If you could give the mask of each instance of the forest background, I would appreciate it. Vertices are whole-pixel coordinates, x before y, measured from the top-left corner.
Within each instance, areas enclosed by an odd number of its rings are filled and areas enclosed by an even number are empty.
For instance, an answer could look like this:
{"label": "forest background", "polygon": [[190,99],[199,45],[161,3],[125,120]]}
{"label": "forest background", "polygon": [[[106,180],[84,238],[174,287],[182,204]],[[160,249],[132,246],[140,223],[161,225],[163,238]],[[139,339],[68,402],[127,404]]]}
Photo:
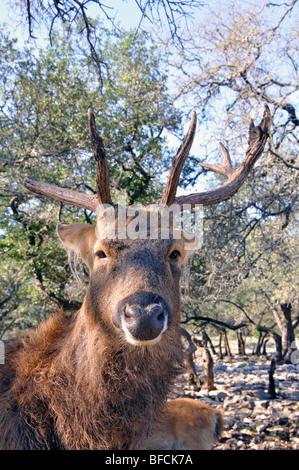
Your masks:
{"label": "forest background", "polygon": [[58,222],[94,222],[94,214],[28,192],[23,185],[24,178],[28,176],[64,187],[92,193],[95,187],[95,170],[87,126],[87,108],[92,107],[107,151],[113,197],[125,196],[128,204],[145,204],[158,202],[171,163],[193,108],[198,114],[198,129],[195,141],[181,178],[179,192],[212,189],[222,182],[221,177],[201,168],[198,162],[220,163],[219,141],[227,146],[236,166],[242,161],[246,151],[250,119],[260,120],[264,102],[269,105],[273,118],[271,134],[265,151],[246,182],[236,195],[219,204],[204,208],[203,246],[195,255],[183,289],[182,324],[193,333],[216,341],[236,336],[241,349],[244,341],[254,338],[254,352],[259,353],[269,337],[274,344],[278,361],[289,361],[296,346],[299,322],[298,301],[298,146],[298,29],[295,21],[298,16],[298,0],[265,2],[228,0],[205,3],[197,1],[134,0],[114,2],[66,0],[2,1],[6,18],[0,29],[0,152],[0,233],[1,255],[0,278],[0,339],[26,332],[59,307],[71,314],[80,307],[88,280],[88,269],[82,264],[77,278],[72,274],[71,261],[57,239],[55,227]]}

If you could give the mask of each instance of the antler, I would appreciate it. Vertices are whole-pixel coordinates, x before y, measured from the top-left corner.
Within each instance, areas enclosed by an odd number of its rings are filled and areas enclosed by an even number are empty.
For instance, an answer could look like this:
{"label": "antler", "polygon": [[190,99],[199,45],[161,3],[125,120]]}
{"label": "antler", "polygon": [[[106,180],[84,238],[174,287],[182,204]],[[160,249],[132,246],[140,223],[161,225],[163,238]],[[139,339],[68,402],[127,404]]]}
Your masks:
{"label": "antler", "polygon": [[199,163],[202,167],[210,169],[215,172],[225,175],[228,179],[221,187],[209,191],[176,197],[173,202],[181,207],[185,204],[189,204],[193,207],[197,204],[206,205],[210,205],[224,200],[236,193],[247,177],[255,163],[263,151],[268,137],[272,121],[269,107],[264,103],[264,114],[261,122],[257,127],[252,120],[249,127],[249,147],[246,153],[245,159],[238,168],[233,169],[230,156],[228,150],[220,143],[223,160],[222,164],[218,165],[203,163]]}
{"label": "antler", "polygon": [[[192,111],[191,122],[188,131],[176,155],[173,159],[171,170],[161,199],[160,204],[170,205],[174,203],[180,205],[189,204],[193,207],[197,204],[210,205],[221,201],[236,193],[245,180],[257,160],[263,151],[268,137],[272,121],[269,108],[265,103],[263,119],[258,127],[251,121],[249,128],[249,145],[245,159],[238,168],[233,169],[230,156],[228,150],[220,143],[220,147],[223,157],[223,162],[219,165],[204,163],[200,163],[201,166],[226,176],[228,178],[225,184],[218,188],[210,191],[175,197],[182,169],[194,139],[196,124],[196,113]],[[62,202],[84,208],[95,212],[98,204],[113,204],[110,193],[108,170],[106,155],[102,139],[97,132],[94,115],[90,108],[88,114],[89,131],[93,147],[97,170],[97,195],[91,195],[63,188],[27,177],[23,182],[26,188],[38,194],[44,195]]]}
{"label": "antler", "polygon": [[97,171],[97,195],[91,195],[59,187],[55,185],[38,181],[35,179],[27,176],[24,181],[24,186],[28,189],[34,192],[62,202],[84,208],[95,212],[98,205],[101,204],[113,204],[110,193],[110,188],[108,170],[107,160],[102,138],[98,135],[93,111],[89,108],[88,113],[88,121],[89,131],[93,148]]}
{"label": "antler", "polygon": [[159,204],[165,204],[169,206],[174,202],[177,188],[178,187],[180,175],[185,161],[188,155],[194,139],[196,127],[196,114],[194,110],[191,116],[191,120],[188,131],[176,155],[172,161],[172,166],[165,187],[162,197]]}
{"label": "antler", "polygon": [[34,178],[30,177],[26,177],[24,180],[24,186],[31,191],[36,193],[62,202],[68,204],[73,205],[87,209],[95,212],[97,207],[99,203],[97,196],[83,193],[76,191],[70,190],[66,188],[62,188],[55,185],[39,181]]}
{"label": "antler", "polygon": [[97,178],[97,197],[100,203],[105,204],[113,204],[110,193],[110,187],[108,170],[107,159],[105,150],[101,136],[98,134],[96,126],[95,119],[93,111],[90,108],[88,111],[88,119],[89,131],[94,152],[95,162],[96,160]]}

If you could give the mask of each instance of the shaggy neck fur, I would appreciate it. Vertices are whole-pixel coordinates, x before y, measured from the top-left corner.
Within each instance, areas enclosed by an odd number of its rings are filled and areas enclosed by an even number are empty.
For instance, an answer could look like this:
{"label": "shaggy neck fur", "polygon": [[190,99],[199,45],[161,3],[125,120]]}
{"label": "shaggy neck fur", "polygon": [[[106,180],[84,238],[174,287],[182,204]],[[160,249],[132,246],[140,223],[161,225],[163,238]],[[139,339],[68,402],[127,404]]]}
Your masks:
{"label": "shaggy neck fur", "polygon": [[[61,314],[50,319],[41,326],[39,330],[23,341],[19,351],[10,367],[15,370],[9,375],[16,375],[7,391],[13,395],[18,417],[18,437],[10,448],[71,449],[137,449],[151,429],[160,412],[174,379],[180,371],[182,356],[180,347],[179,328],[173,324],[159,344],[149,347],[140,347],[110,340],[105,335],[105,342],[99,326],[89,325],[82,309],[75,320]],[[13,442],[13,429],[9,429],[9,424],[13,421],[8,419],[6,435],[2,436],[3,445],[9,441]]]}

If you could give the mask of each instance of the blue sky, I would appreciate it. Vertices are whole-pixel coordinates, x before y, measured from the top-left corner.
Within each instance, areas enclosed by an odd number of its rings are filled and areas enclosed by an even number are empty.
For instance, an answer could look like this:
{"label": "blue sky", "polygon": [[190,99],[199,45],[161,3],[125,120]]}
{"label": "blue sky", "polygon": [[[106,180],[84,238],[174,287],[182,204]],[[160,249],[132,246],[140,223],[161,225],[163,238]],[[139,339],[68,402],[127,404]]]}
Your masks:
{"label": "blue sky", "polygon": [[[113,9],[106,9],[107,14],[115,17],[116,22],[118,22],[126,29],[137,28],[142,17],[142,13],[136,4],[135,0],[108,0],[103,2]],[[0,0],[0,10],[1,14],[0,21],[1,23],[6,22],[13,33],[21,42],[28,39],[28,29],[27,25],[24,25],[25,22],[20,9],[15,7],[16,2],[12,0],[13,6],[12,8],[10,0]],[[105,16],[98,6],[91,4],[87,10],[88,14],[93,17],[100,15],[103,20],[105,20]],[[228,3],[228,0],[209,0],[207,5],[221,9],[224,5]],[[196,11],[194,17],[203,16],[208,9],[204,6]],[[154,25],[148,20],[144,19],[142,22],[142,27],[150,30]],[[44,37],[47,37],[47,32],[45,30],[41,32]],[[110,26],[109,22],[107,20],[107,26]],[[39,44],[41,39],[39,33]],[[252,4],[252,0],[248,1]]]}
{"label": "blue sky", "polygon": [[[111,10],[106,10],[108,14],[115,16],[115,21],[120,23],[126,29],[137,28],[140,22],[142,15],[134,0],[106,0],[104,3],[114,8]],[[10,0],[0,0],[1,23],[6,22],[11,35],[18,38],[20,44],[24,44],[28,39],[28,27],[24,18],[22,18],[20,9],[10,7]],[[209,0],[206,4],[196,12],[194,22],[203,21],[205,15],[209,14],[211,10],[226,13],[228,4],[231,0]],[[200,133],[197,133],[193,146],[192,153],[199,156],[200,154],[200,143],[207,141],[212,137],[211,129],[206,132],[202,126]],[[45,27],[40,32],[38,29],[34,32],[38,38],[36,45],[40,47],[44,44],[48,44],[48,33]],[[241,6],[249,5],[253,8],[260,8],[261,4],[259,0],[240,0]],[[95,17],[99,14],[103,20],[104,16],[97,5],[93,5],[88,11],[89,15]],[[168,138],[170,147],[177,147],[181,143],[173,136],[168,135]],[[154,27],[150,22],[145,20],[142,24],[142,27],[149,30]],[[197,189],[202,190],[199,182]],[[111,27],[111,24],[107,21],[107,27]],[[276,12],[274,8],[272,21]],[[186,128],[188,127],[188,123],[186,123]],[[12,0],[14,4],[17,2]]]}
{"label": "blue sky", "polygon": [[[108,15],[115,16],[117,21],[125,28],[128,29],[137,27],[141,19],[142,15],[134,0],[128,0],[124,1],[120,0],[109,0],[103,3],[105,3],[113,8],[113,10],[106,9]],[[0,0],[1,23],[6,22],[19,40],[22,41],[28,37],[28,31],[27,26],[17,25],[22,19],[22,17],[20,9],[12,8],[10,4],[10,0]],[[87,10],[89,15],[95,17],[99,14],[104,21],[105,17],[97,5],[91,5]],[[151,27],[150,23],[145,21],[143,26]],[[44,36],[46,36],[48,32],[44,31]],[[107,25],[108,27],[108,20]]]}

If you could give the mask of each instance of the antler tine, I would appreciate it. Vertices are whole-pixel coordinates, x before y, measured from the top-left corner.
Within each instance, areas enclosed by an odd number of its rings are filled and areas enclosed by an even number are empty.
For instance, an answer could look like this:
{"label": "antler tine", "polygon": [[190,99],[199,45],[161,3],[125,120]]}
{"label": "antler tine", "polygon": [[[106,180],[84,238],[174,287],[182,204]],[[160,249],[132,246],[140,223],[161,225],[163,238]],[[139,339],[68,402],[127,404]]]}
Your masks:
{"label": "antler tine", "polygon": [[195,134],[196,126],[196,114],[194,110],[191,116],[191,120],[188,131],[176,155],[173,159],[171,168],[160,203],[161,204],[170,205],[174,202],[177,188],[178,187],[180,175],[185,161],[192,145]]}
{"label": "antler tine", "polygon": [[69,204],[96,212],[96,209],[99,204],[113,204],[110,194],[110,188],[109,181],[107,160],[102,138],[98,135],[93,111],[89,108],[88,113],[88,124],[90,136],[94,152],[97,170],[97,195],[87,194],[65,188],[61,188],[53,184],[45,183],[42,181],[38,181],[34,178],[27,177],[24,181],[24,187],[35,193]]}
{"label": "antler tine", "polygon": [[95,158],[96,163],[97,177],[97,196],[99,203],[104,204],[113,204],[110,193],[110,188],[108,168],[107,159],[105,150],[101,136],[98,134],[96,126],[94,114],[92,109],[88,109],[88,121],[89,131]]}
{"label": "antler tine", "polygon": [[219,143],[221,152],[223,157],[223,163],[219,165],[213,164],[203,163],[199,162],[199,165],[205,168],[209,169],[213,171],[221,174],[227,177],[227,178],[231,178],[234,172],[232,165],[231,159],[228,151],[225,146],[221,143]]}
{"label": "antler tine", "polygon": [[68,204],[73,205],[95,212],[97,207],[99,203],[97,197],[94,195],[87,194],[59,187],[55,185],[39,181],[34,178],[30,177],[26,177],[23,183],[26,188],[31,191],[37,194],[43,195],[48,197],[62,202]]}
{"label": "antler tine", "polygon": [[107,161],[102,139],[97,132],[93,111],[89,108],[88,113],[88,122],[90,135],[94,152],[97,170],[97,195],[92,195],[70,190],[66,188],[62,188],[55,185],[39,181],[30,177],[26,177],[24,181],[24,186],[31,191],[59,201],[96,212],[96,209],[99,204],[113,204],[111,199]]}
{"label": "antler tine", "polygon": [[185,204],[191,204],[192,208],[197,204],[206,205],[217,203],[229,197],[238,191],[250,172],[253,166],[263,151],[269,134],[272,121],[270,110],[267,104],[264,104],[264,114],[261,123],[256,127],[252,120],[249,127],[249,146],[247,150],[245,159],[238,168],[234,169],[232,167],[230,156],[228,151],[221,143],[220,146],[223,157],[223,163],[220,165],[216,165],[204,163],[200,163],[201,166],[225,175],[228,179],[224,185],[214,190],[177,197],[174,202],[182,207]]}

